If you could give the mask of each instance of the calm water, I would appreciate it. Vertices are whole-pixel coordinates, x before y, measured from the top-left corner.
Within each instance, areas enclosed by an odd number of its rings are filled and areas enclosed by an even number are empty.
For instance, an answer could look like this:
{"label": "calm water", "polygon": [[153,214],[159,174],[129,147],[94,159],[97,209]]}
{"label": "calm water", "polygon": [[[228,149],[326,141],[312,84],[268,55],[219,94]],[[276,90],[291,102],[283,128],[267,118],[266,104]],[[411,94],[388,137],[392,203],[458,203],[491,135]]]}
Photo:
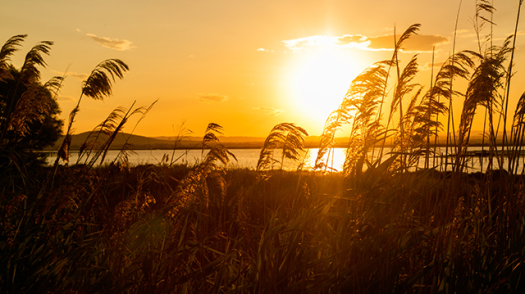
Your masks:
{"label": "calm water", "polygon": [[[129,161],[130,165],[152,164],[159,164],[166,163],[166,157],[168,157],[167,163],[172,162],[172,157],[176,160],[175,163],[193,165],[203,160],[202,150],[176,150],[174,154],[172,150],[137,150],[133,153],[129,154]],[[237,162],[232,160],[229,167],[236,168],[246,168],[255,169],[259,157],[260,149],[234,149],[230,150],[237,158]],[[285,160],[284,168],[288,170],[296,170],[300,163],[303,163],[304,168],[311,168],[314,164],[318,149],[309,149],[303,156],[300,162],[296,163]],[[340,171],[343,165],[345,156],[345,148],[335,148],[333,159],[330,160],[336,170]],[[468,172],[474,172],[481,171],[481,164],[479,156],[470,158]],[[104,163],[108,163],[113,162],[120,151],[110,149]],[[77,163],[78,157],[78,152],[72,151],[69,163],[73,164]],[[56,157],[56,153],[49,153],[47,160],[48,164],[52,165]],[[486,169],[488,162],[488,158],[483,157],[483,169]],[[275,150],[274,158],[280,159],[280,150]],[[470,147],[468,151],[479,151],[482,147]],[[424,158],[422,158],[418,165],[424,168]],[[439,165],[442,159],[436,157],[436,164]],[[520,172],[523,165],[523,158],[520,158]],[[273,167],[277,169],[280,168],[280,164]],[[444,148],[437,151],[444,153]],[[505,160],[504,166],[507,167],[507,161]],[[433,161],[432,157],[430,161],[432,166]],[[446,169],[450,170],[450,166]]]}

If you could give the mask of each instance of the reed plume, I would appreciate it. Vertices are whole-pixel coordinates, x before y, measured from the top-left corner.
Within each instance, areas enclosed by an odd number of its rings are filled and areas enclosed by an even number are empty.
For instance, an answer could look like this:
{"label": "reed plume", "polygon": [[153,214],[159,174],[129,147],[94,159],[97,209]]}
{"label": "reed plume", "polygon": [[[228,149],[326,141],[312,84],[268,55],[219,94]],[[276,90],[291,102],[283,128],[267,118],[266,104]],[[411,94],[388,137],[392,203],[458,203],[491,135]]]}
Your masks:
{"label": "reed plume", "polygon": [[124,72],[128,71],[129,69],[128,65],[122,61],[118,59],[108,59],[98,64],[90,74],[86,81],[84,81],[82,90],[82,94],[95,100],[102,100],[106,97],[111,96],[112,92],[112,82],[115,82],[116,78],[122,79]]}
{"label": "reed plume", "polygon": [[443,130],[443,126],[438,117],[449,112],[449,108],[441,98],[450,101],[456,96],[464,96],[461,92],[452,89],[452,84],[455,78],[467,79],[469,76],[469,69],[475,65],[471,58],[477,56],[476,52],[468,51],[461,51],[448,58],[441,66],[430,89],[426,92],[419,106],[416,107],[416,113],[413,121],[415,125],[412,128],[413,133],[412,138],[420,155],[425,155],[425,167],[430,168],[429,159],[430,155],[436,155],[435,150],[435,146],[431,149],[430,142],[431,137],[437,138],[439,131]]}
{"label": "reed plume", "polygon": [[[511,131],[512,135],[511,136],[512,142],[511,140],[512,149],[509,158],[509,170],[511,173],[516,174],[519,165],[519,161],[525,136],[525,91],[520,97],[518,101],[513,120],[513,123]],[[524,166],[524,170],[522,173],[525,171],[525,163]]]}
{"label": "reed plume", "polygon": [[351,117],[351,126],[343,169],[343,174],[347,176],[352,175],[358,176],[363,171],[364,163],[370,163],[374,159],[369,157],[368,151],[387,134],[384,128],[375,118],[380,104],[380,100],[383,96],[384,92],[384,84],[386,83],[388,72],[385,68],[385,62],[379,62],[365,70],[353,80],[351,85],[341,105],[340,109],[344,111],[344,116]]}
{"label": "reed plume", "polygon": [[182,204],[184,208],[192,208],[196,205],[202,208],[208,206],[209,202],[208,184],[206,180],[212,171],[219,170],[223,167],[227,167],[231,160],[237,160],[234,154],[229,151],[219,140],[215,133],[222,133],[222,126],[215,123],[209,123],[206,129],[202,144],[207,148],[210,148],[203,161],[199,164],[183,178],[176,193],[169,200],[171,210],[170,215],[174,216],[179,210]]}
{"label": "reed plume", "polygon": [[[403,43],[407,40],[412,36],[417,34],[420,28],[421,24],[414,24],[405,30],[405,31],[397,41],[394,33],[394,48],[391,60],[388,63],[389,67],[388,74],[393,66],[394,68],[395,66],[397,77],[398,84],[401,77],[399,61],[398,54],[402,51]],[[382,118],[382,106],[387,95],[387,90],[389,73],[386,78],[385,81],[383,95],[381,100],[381,104],[377,118],[379,122]],[[382,161],[383,153],[385,147],[386,141],[386,137],[384,137],[378,160],[380,162]],[[389,129],[392,118],[393,113],[394,112],[390,111],[387,121],[386,125],[386,129]],[[402,102],[402,98],[399,102],[400,116],[400,122],[403,115],[402,111],[403,109]],[[394,104],[393,101],[391,104],[391,111]],[[399,132],[403,133],[402,128]]]}
{"label": "reed plume", "polygon": [[205,149],[211,148],[214,144],[215,143],[219,143],[219,138],[218,140],[217,134],[223,135],[223,128],[221,125],[214,123],[209,123],[205,131],[205,134],[202,141],[202,149],[201,153],[203,156]]}
{"label": "reed plume", "polygon": [[[100,158],[100,164],[103,164],[109,150],[116,137],[122,132],[124,127],[131,117],[137,115],[142,115],[137,124],[149,111],[152,108],[156,101],[148,107],[138,107],[133,110],[134,102],[129,109],[119,107],[113,110],[104,121],[97,126],[88,136],[79,149],[79,156],[77,162],[78,164],[85,157],[84,162],[90,169]],[[119,162],[127,166],[127,151],[130,150],[129,139],[135,128],[134,128],[128,136],[114,162]],[[96,151],[92,157],[92,151]]]}
{"label": "reed plume", "polygon": [[53,94],[58,92],[62,85],[63,77],[56,76],[53,77],[42,86],[37,83],[31,83],[22,94],[16,103],[16,105],[7,124],[7,131],[13,132],[15,138],[20,138],[24,137],[29,133],[31,125],[36,122],[43,123],[47,115],[53,111],[53,103],[55,103]]}
{"label": "reed plume", "polygon": [[221,167],[220,165],[227,166],[231,159],[237,160],[236,156],[227,149],[220,141],[217,136],[217,134],[222,134],[223,127],[220,125],[215,123],[211,123],[207,126],[203,140],[202,144],[204,152],[204,148],[209,148],[209,152],[206,155],[203,162],[200,164],[200,168],[206,173],[214,169],[217,169]]}
{"label": "reed plume", "polygon": [[287,159],[297,161],[304,150],[304,138],[309,135],[306,130],[291,123],[282,123],[275,126],[265,140],[263,147],[261,150],[256,169],[259,172],[273,168],[274,163],[278,163],[280,161],[274,158],[274,149],[281,149],[282,153],[280,163],[281,169],[283,168],[284,160]]}
{"label": "reed plume", "polygon": [[54,43],[50,41],[42,41],[33,47],[27,54],[23,65],[20,71],[20,81],[25,84],[28,84],[34,82],[38,82],[40,79],[40,71],[37,66],[46,67],[46,63],[42,54],[49,55],[51,47]]}
{"label": "reed plume", "polygon": [[323,130],[323,132],[320,137],[320,147],[315,161],[314,168],[316,170],[325,170],[329,168],[334,169],[328,164],[330,156],[330,152],[335,144],[335,136],[336,132],[340,130],[351,118],[351,114],[346,113],[343,109],[339,106],[337,110],[333,111],[329,116],[326,121]]}
{"label": "reed plume", "polygon": [[72,128],[76,114],[78,113],[81,100],[84,95],[95,100],[102,100],[106,97],[112,95],[112,83],[115,82],[116,78],[123,78],[123,74],[129,69],[128,65],[118,59],[108,59],[98,64],[89,75],[86,81],[83,82],[82,91],[76,106],[71,112],[69,116],[69,120],[67,130],[63,141],[59,150],[57,158],[55,162],[55,166],[58,165],[59,158],[67,162],[69,158],[69,149],[73,132]]}
{"label": "reed plume", "polygon": [[[503,119],[503,127],[502,150],[502,154],[507,142],[507,122],[508,108],[508,104],[510,93],[511,81],[513,74],[514,57],[516,46],[516,40],[518,32],[518,27],[520,14],[523,1],[524,0],[520,0],[518,6],[517,15],[513,37],[510,60],[508,67],[506,80],[504,100]],[[510,148],[513,150],[506,149],[508,153],[513,152],[511,153],[516,154],[517,145],[511,144],[514,147]],[[514,155],[509,160],[508,168],[511,172],[515,169],[511,165],[511,161],[513,161]],[[513,141],[513,133],[511,128],[511,131],[509,141]]]}
{"label": "reed plume", "polygon": [[[400,153],[399,162],[401,168],[404,169],[406,165],[407,156],[406,151],[407,146],[403,144],[406,139],[407,134],[404,128],[403,118],[405,117],[403,107],[403,98],[415,89],[420,84],[411,83],[419,71],[417,60],[417,55],[414,55],[398,77],[397,84],[394,90],[389,116],[388,126],[391,119],[399,109],[399,122],[398,127],[399,131],[395,135],[393,150],[397,153]],[[396,56],[396,64],[398,64],[397,55]],[[415,95],[413,99],[418,99]],[[399,65],[397,65],[398,70],[399,72]]]}
{"label": "reed plume", "polygon": [[[11,38],[5,43],[0,52],[0,81],[7,79],[12,79],[16,77],[16,83],[13,90],[9,93],[9,97],[5,97],[5,105],[1,106],[0,137],[1,144],[4,145],[6,140],[7,132],[15,126],[25,126],[32,121],[22,121],[25,119],[33,120],[50,112],[45,110],[50,108],[45,105],[48,101],[45,99],[38,98],[46,91],[46,86],[51,88],[56,84],[52,82],[55,78],[43,88],[40,84],[40,70],[37,68],[40,66],[45,68],[46,64],[43,55],[49,55],[50,49],[54,42],[48,41],[43,41],[38,43],[32,47],[25,57],[24,62],[18,73],[15,68],[8,64],[11,55],[19,49],[17,48],[27,35],[18,35]],[[25,129],[21,132],[15,131],[19,134],[24,133]],[[23,110],[28,113],[19,113]],[[23,91],[20,96],[19,91]]]}
{"label": "reed plume", "polygon": [[[353,80],[340,106],[328,117],[320,139],[320,146],[315,163],[314,168],[318,170],[330,168],[329,163],[329,154],[334,145],[335,134],[344,126],[353,123],[349,140],[349,148],[360,148],[365,146],[360,143],[366,142],[366,150],[371,146],[370,143],[375,144],[375,138],[378,136],[380,128],[379,120],[371,121],[377,114],[378,108],[381,104],[379,99],[384,97],[385,84],[388,78],[388,72],[385,68],[390,62],[378,62],[366,69]],[[345,170],[349,171],[351,164],[351,154],[361,154],[357,149],[352,151],[347,152],[347,162]],[[359,144],[356,140],[361,140]]]}
{"label": "reed plume", "polygon": [[[462,171],[464,167],[466,159],[464,155],[467,149],[473,120],[478,106],[482,106],[486,109],[489,116],[489,136],[490,146],[489,153],[494,155],[496,144],[496,136],[493,116],[495,112],[500,111],[503,97],[499,91],[504,87],[504,79],[507,73],[504,64],[510,51],[509,45],[510,41],[510,37],[503,42],[502,46],[493,46],[488,48],[483,55],[479,55],[480,58],[479,65],[475,68],[468,86],[460,122],[458,140],[458,150],[454,169],[457,171]],[[489,160],[489,168],[492,168],[492,162]],[[492,156],[488,157],[491,161]]]}
{"label": "reed plume", "polygon": [[11,66],[11,56],[17,51],[18,51],[21,44],[25,39],[28,35],[16,35],[7,40],[0,50],[0,81],[7,79],[13,79],[9,69]]}
{"label": "reed plume", "polygon": [[401,120],[402,128],[405,131],[403,136],[399,135],[394,138],[393,152],[401,155],[399,161],[394,163],[394,166],[409,168],[415,166],[418,161],[420,156],[424,154],[421,149],[423,139],[426,135],[423,128],[420,127],[422,113],[425,114],[421,110],[423,100],[420,101],[419,106],[417,103],[422,92],[424,90],[420,85],[419,88],[412,97],[408,106]]}

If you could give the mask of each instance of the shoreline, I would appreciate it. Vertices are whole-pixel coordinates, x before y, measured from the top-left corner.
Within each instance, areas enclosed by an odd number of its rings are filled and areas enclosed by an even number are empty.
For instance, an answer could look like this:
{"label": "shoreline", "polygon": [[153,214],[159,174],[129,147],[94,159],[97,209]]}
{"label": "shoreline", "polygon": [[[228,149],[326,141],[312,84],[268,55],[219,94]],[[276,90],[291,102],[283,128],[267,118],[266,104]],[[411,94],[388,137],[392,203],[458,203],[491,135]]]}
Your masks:
{"label": "shoreline", "polygon": [[[202,148],[198,146],[181,146],[176,148],[165,146],[155,146],[151,147],[141,146],[137,146],[137,148],[129,149],[134,151],[153,150],[201,150]],[[245,145],[239,144],[227,144],[222,144],[228,149],[262,149],[264,144],[249,144]],[[485,147],[488,149],[483,152],[484,156],[488,156],[489,152],[488,150],[489,146],[487,145],[475,144],[471,144],[466,147]],[[51,148],[47,147],[49,148],[45,148],[40,152],[58,152],[58,148]],[[312,145],[306,144],[304,149],[316,149],[321,148],[317,145]],[[331,148],[347,148],[349,144],[336,144]],[[121,150],[123,146],[116,146],[108,148],[110,150]],[[444,148],[448,146],[439,144],[434,146],[429,146],[432,148]],[[500,150],[501,147],[513,147],[510,145],[495,145]],[[70,151],[78,152],[81,149],[77,147],[75,148],[70,148]],[[387,144],[384,147],[392,148],[392,144]],[[449,148],[457,148],[460,146],[453,146],[449,145]],[[381,146],[377,146],[374,148],[381,148]],[[209,150],[211,148],[205,148],[205,150]],[[525,154],[525,151],[522,151],[522,154]],[[480,155],[476,154],[475,157]]]}

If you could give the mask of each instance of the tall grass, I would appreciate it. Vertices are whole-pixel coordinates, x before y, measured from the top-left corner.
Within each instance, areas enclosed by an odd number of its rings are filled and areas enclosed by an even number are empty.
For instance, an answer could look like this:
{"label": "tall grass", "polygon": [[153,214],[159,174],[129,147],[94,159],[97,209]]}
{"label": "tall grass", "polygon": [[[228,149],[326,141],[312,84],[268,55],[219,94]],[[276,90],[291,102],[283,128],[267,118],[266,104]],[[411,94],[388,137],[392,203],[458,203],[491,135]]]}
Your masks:
{"label": "tall grass", "polygon": [[[283,171],[284,160],[301,160],[306,129],[290,123],[277,124],[270,132],[261,151],[256,170],[226,168],[235,157],[218,139],[224,129],[213,122],[205,130],[202,142],[202,161],[195,166],[175,165],[127,166],[123,160],[91,169],[93,162],[103,158],[108,147],[132,114],[145,115],[150,108],[117,109],[93,131],[83,148],[85,165],[43,167],[19,172],[2,172],[0,196],[0,292],[5,293],[435,293],[521,293],[525,287],[525,222],[524,175],[518,169],[524,135],[525,95],[519,99],[505,153],[497,150],[498,113],[506,112],[514,38],[508,38],[499,46],[490,46],[480,53],[469,51],[454,52],[438,70],[427,91],[413,81],[418,74],[417,55],[410,58],[403,67],[400,58],[402,44],[420,28],[414,24],[395,41],[393,59],[373,64],[353,81],[340,106],[327,118],[314,171]],[[454,169],[446,172],[446,166],[430,166],[430,156],[439,156],[431,140],[444,131],[443,121],[451,122],[451,99],[465,96],[454,157]],[[483,173],[465,173],[470,135],[479,105],[487,112],[490,169]],[[347,126],[348,147],[342,172],[334,172],[330,157],[336,135]],[[100,67],[96,75],[103,75],[101,92],[83,91],[83,95],[101,98],[108,94],[105,81],[127,68],[122,63],[110,61],[115,67]],[[452,86],[456,78],[466,79],[468,86],[464,93]],[[78,105],[71,116],[67,134],[71,132]],[[510,160],[507,171],[501,163],[503,156]],[[419,160],[425,160],[425,169],[418,168]],[[385,111],[384,103],[390,100],[390,111]],[[480,8],[492,11],[483,0]],[[392,138],[393,146],[386,146],[387,138]],[[17,44],[15,37],[6,50]]]}
{"label": "tall grass", "polygon": [[118,59],[108,59],[98,64],[92,71],[88,77],[83,83],[81,93],[76,106],[70,113],[68,125],[63,142],[57,154],[57,158],[54,165],[57,166],[60,159],[67,161],[69,160],[69,149],[74,129],[72,128],[76,115],[80,110],[80,104],[83,97],[86,96],[96,100],[102,100],[106,97],[112,95],[112,81],[114,82],[116,78],[123,78],[123,73],[129,69],[128,65]]}

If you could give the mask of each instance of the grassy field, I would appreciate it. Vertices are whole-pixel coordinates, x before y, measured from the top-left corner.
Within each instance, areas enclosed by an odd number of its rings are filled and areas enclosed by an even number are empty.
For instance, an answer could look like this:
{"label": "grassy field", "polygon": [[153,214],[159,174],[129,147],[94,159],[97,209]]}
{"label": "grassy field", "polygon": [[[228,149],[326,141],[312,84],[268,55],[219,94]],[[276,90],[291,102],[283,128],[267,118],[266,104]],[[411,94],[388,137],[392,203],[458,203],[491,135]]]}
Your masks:
{"label": "grassy field", "polygon": [[[208,171],[180,166],[141,166],[121,170],[116,165],[85,171],[82,167],[58,168],[55,183],[48,183],[50,168],[32,171],[29,178],[12,180],[13,186],[3,186],[3,195],[13,195],[2,199],[2,223],[0,289],[4,293],[97,293],[341,293],[516,292],[524,288],[525,230],[524,177],[499,173],[466,175],[423,170],[412,173],[365,173],[357,184],[337,173],[329,174],[275,171],[266,173],[264,179],[254,170]],[[6,192],[17,189],[17,195]]]}
{"label": "grassy field", "polygon": [[[223,168],[236,158],[219,139],[223,127],[210,122],[199,144],[203,160],[194,166],[183,166],[168,157],[158,165],[128,166],[131,132],[121,139],[120,155],[110,164],[98,167],[132,115],[143,117],[154,107],[117,108],[85,138],[78,163],[66,164],[72,142],[74,121],[84,97],[100,100],[111,94],[111,85],[129,69],[123,61],[112,59],[101,62],[84,82],[77,106],[70,115],[54,166],[44,167],[26,141],[33,125],[52,113],[51,107],[32,96],[44,87],[48,96],[60,89],[61,78],[54,78],[44,85],[36,84],[40,74],[36,67],[46,65],[41,56],[49,53],[51,42],[43,42],[31,49],[20,72],[9,65],[9,57],[26,36],[13,36],[0,50],[0,87],[12,72],[20,76],[15,89],[27,84],[25,95],[0,96],[0,130],[0,293],[522,293],[525,288],[525,176],[519,165],[525,133],[525,94],[519,98],[514,115],[508,112],[515,34],[493,47],[491,37],[476,51],[453,52],[437,71],[428,90],[413,82],[419,71],[416,54],[403,67],[397,59],[404,42],[420,30],[416,23],[397,38],[391,59],[372,64],[352,82],[339,108],[329,116],[318,144],[320,149],[313,168],[283,171],[284,161],[299,161],[308,132],[293,123],[276,124],[263,143],[256,170]],[[467,149],[473,142],[472,126],[475,115],[485,115],[482,145],[488,160],[487,173],[466,173]],[[342,127],[348,128],[345,164],[340,172],[334,172],[330,162]],[[473,21],[478,33],[495,9],[486,1],[480,1]],[[438,136],[445,137],[445,161],[433,161]],[[460,122],[453,123],[452,98],[463,100]],[[460,78],[468,85],[464,91],[453,87]],[[183,131],[173,142],[174,151],[185,136]]]}

